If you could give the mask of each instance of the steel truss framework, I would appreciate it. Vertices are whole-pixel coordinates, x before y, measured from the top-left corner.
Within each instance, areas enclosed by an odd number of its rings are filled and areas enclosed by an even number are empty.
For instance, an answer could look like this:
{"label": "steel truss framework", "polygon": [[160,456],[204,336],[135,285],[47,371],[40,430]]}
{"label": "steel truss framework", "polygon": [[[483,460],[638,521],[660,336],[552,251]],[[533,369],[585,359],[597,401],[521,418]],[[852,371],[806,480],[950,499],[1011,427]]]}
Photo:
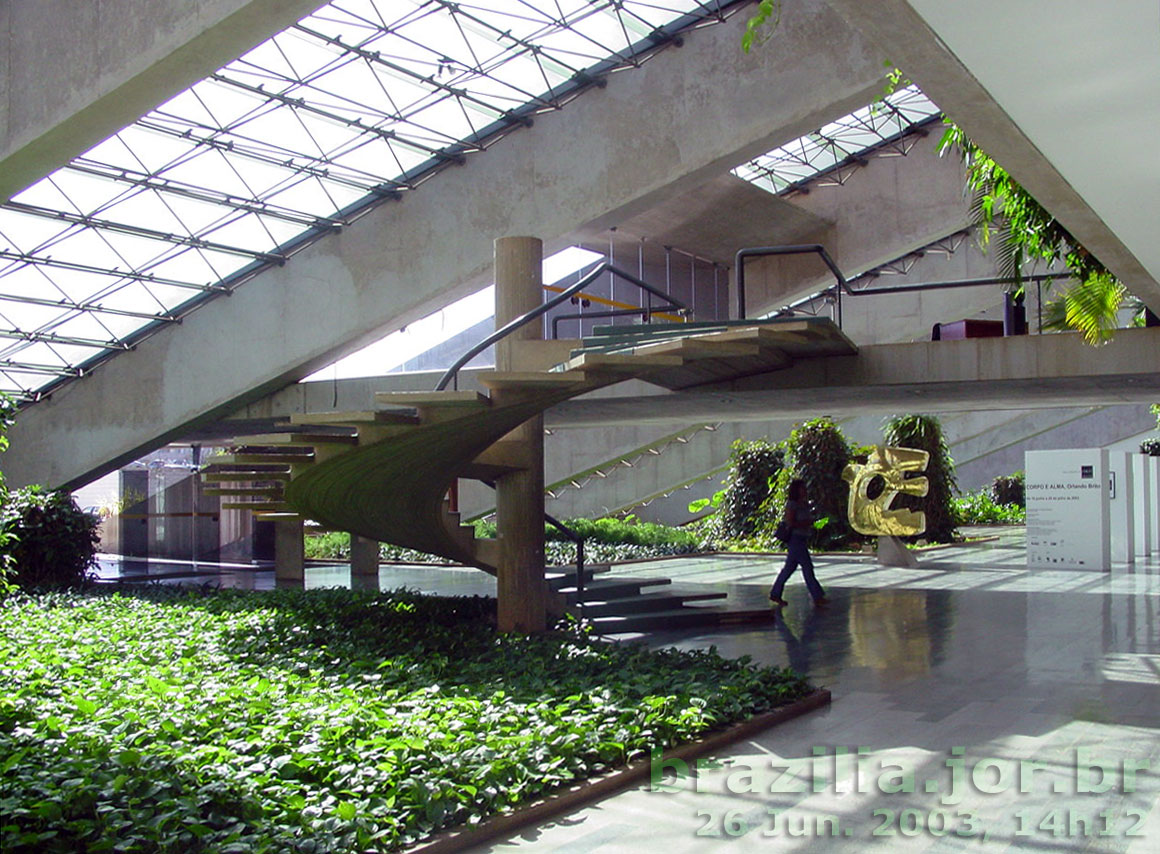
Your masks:
{"label": "steel truss framework", "polygon": [[558,109],[612,72],[638,66],[689,29],[719,22],[745,4],[734,0],[413,0],[336,0],[180,94],[0,207],[0,388],[30,403],[219,295],[227,293],[272,264],[281,264],[311,241],[351,223],[375,206],[414,190],[444,167],[484,150],[507,132],[530,124],[537,113]]}
{"label": "steel truss framework", "polygon": [[906,156],[928,126],[940,120],[941,111],[916,85],[910,85],[892,93],[881,100],[834,121],[813,132],[772,150],[733,170],[733,174],[775,194],[786,195],[814,186],[842,186],[870,153],[880,156]]}

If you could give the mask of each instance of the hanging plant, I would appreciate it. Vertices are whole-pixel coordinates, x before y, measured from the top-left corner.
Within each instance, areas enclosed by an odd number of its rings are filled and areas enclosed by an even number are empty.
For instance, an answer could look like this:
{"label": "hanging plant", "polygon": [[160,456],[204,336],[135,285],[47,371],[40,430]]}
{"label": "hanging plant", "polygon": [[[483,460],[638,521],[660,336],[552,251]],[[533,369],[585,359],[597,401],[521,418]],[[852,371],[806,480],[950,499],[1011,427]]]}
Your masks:
{"label": "hanging plant", "polygon": [[[1001,275],[1020,280],[1033,264],[1064,265],[1068,273],[1060,275],[1076,279],[1075,283],[1064,290],[1048,306],[1044,329],[1079,330],[1090,345],[1098,345],[1110,339],[1119,324],[1119,314],[1128,299],[1127,291],[1114,275],[1093,255],[1045,208],[1000,165],[969,138],[962,129],[944,116],[947,128],[938,146],[938,154],[957,152],[966,170],[966,190],[972,194],[971,215],[978,232],[981,248],[995,247],[996,264]],[[1022,292],[1022,283],[1017,281],[1016,290]]]}

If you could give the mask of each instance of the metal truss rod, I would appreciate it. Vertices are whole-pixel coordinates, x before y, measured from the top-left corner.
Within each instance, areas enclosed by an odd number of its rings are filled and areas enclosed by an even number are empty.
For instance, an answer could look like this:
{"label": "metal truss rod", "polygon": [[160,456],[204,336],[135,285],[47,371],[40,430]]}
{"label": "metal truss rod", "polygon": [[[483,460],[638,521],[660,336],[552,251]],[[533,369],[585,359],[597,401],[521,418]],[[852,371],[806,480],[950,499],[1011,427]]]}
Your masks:
{"label": "metal truss rod", "polygon": [[[146,117],[135,123],[140,127],[150,131],[253,161],[286,170],[291,173],[307,174],[318,179],[329,181],[366,193],[373,193],[385,190],[406,189],[405,185],[387,178],[360,170],[335,164],[332,160],[284,150],[285,156],[280,157],[254,150],[231,140],[223,140],[210,136],[194,136],[191,129],[182,131]],[[255,146],[269,147],[270,143],[251,139],[227,130],[202,127],[207,133],[218,134],[228,133]],[[364,183],[331,173],[329,166],[365,175],[368,180]],[[317,165],[309,165],[295,160],[305,160]]]}
{"label": "metal truss rod", "polygon": [[54,333],[28,332],[12,329],[0,329],[0,338],[27,342],[57,344],[96,348],[104,350],[128,350],[132,349],[131,345],[116,339],[107,341],[58,335]]}
{"label": "metal truss rod", "polygon": [[128,170],[77,158],[64,168],[68,170],[159,192],[282,220],[306,227],[325,228],[340,228],[342,223],[336,220],[291,209],[278,207],[257,199],[244,199],[224,193],[216,193],[206,189],[196,188],[162,177],[132,173]]}
{"label": "metal truss rod", "polygon": [[[220,73],[216,73],[210,76],[215,81],[270,100],[279,102],[292,108],[316,115],[344,126],[377,136],[388,142],[398,144],[426,154],[432,157],[457,163],[463,162],[463,154],[450,154],[440,149],[430,147],[409,139],[395,131],[377,127],[357,118],[351,119],[313,105],[300,97],[296,98],[232,79]],[[399,121],[406,121],[400,116],[394,118]],[[457,144],[451,141],[448,145]]]}
{"label": "metal truss rod", "polygon": [[104,307],[95,303],[76,303],[65,299],[57,300],[0,293],[0,302],[13,302],[90,313],[99,313],[160,322],[177,322],[177,318],[167,313],[150,313],[121,309]]}
{"label": "metal truss rod", "polygon": [[[219,285],[204,285],[166,278],[147,273],[105,268],[43,256],[19,253],[0,249],[0,259],[10,260],[35,265],[110,276],[117,278],[208,292],[228,293],[228,289]],[[4,274],[0,272],[0,280]]]}
{"label": "metal truss rod", "polygon": [[8,370],[27,373],[46,374],[62,377],[79,377],[84,376],[84,371],[79,368],[73,368],[62,366],[58,367],[29,363],[23,363],[10,360],[0,360],[0,371]]}
{"label": "metal truss rod", "polygon": [[[358,56],[369,62],[382,66],[392,71],[458,98],[472,103],[504,120],[517,124],[528,126],[532,120],[528,117],[518,115],[510,110],[503,110],[488,102],[471,94],[465,89],[453,86],[439,81],[432,75],[425,76],[383,58],[379,51],[370,51],[309,28],[299,23],[292,28],[342,50]],[[543,102],[547,106],[555,106],[549,102]],[[532,97],[533,101],[541,101]]]}
{"label": "metal truss rod", "polygon": [[[810,184],[851,165],[865,165],[870,156],[884,149],[894,146],[911,136],[929,136],[929,126],[942,120],[941,114],[935,114],[908,125],[900,131],[878,141],[807,177],[789,181],[777,175],[777,167],[761,165],[758,160],[750,161],[748,166],[764,176],[784,182],[784,186],[778,191],[778,195],[787,195],[797,191],[807,191]],[[805,161],[802,165],[813,168],[811,163]]]}
{"label": "metal truss rod", "polygon": [[51,209],[19,202],[10,201],[0,205],[0,208],[34,216],[155,240],[173,245],[181,245],[203,250],[220,252],[280,264],[285,261],[285,257],[274,253],[268,253],[222,244],[196,237],[188,237],[85,215]]}

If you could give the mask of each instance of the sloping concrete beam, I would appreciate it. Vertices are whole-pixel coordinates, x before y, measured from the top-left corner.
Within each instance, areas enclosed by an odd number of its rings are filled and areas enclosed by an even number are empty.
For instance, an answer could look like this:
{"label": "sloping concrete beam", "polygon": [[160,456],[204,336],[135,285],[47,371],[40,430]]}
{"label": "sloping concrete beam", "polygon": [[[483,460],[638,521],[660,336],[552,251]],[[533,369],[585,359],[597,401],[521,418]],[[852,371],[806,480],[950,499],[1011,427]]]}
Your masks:
{"label": "sloping concrete beam", "polygon": [[0,199],[5,201],[178,93],[322,5],[320,0],[77,0],[9,0],[0,4]]}
{"label": "sloping concrete beam", "polygon": [[353,226],[304,249],[285,266],[260,275],[227,299],[217,300],[110,362],[83,381],[71,383],[21,414],[3,464],[11,485],[40,481],[57,487],[83,484],[204,422],[215,420],[298,379],[377,337],[421,316],[434,300],[446,302],[487,281],[494,237],[512,234],[541,235],[549,252],[566,245],[569,235],[600,220],[607,226],[653,206],[653,199],[679,181],[693,187],[741,162],[867,103],[880,89],[881,59],[825,5],[803,3],[786,10],[776,41],[747,55],[739,50],[743,18],[689,33],[682,48],[663,51],[641,68],[612,76],[605,89],[589,92],[558,113],[541,116],[534,127],[514,133],[457,169],[444,172],[402,201],[377,208]]}

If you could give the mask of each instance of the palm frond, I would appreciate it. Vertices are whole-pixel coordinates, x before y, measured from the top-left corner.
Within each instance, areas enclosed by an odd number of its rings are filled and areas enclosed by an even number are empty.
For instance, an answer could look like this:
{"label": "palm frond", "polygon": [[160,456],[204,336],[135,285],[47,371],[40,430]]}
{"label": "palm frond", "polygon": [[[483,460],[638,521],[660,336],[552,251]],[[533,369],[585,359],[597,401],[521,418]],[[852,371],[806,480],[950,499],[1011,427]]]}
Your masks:
{"label": "palm frond", "polygon": [[1118,314],[1126,296],[1126,290],[1122,284],[1109,274],[1096,274],[1070,287],[1057,298],[1045,306],[1043,328],[1058,330],[1069,329],[1081,332],[1088,343],[1094,346],[1104,343],[1111,338],[1118,325]]}

